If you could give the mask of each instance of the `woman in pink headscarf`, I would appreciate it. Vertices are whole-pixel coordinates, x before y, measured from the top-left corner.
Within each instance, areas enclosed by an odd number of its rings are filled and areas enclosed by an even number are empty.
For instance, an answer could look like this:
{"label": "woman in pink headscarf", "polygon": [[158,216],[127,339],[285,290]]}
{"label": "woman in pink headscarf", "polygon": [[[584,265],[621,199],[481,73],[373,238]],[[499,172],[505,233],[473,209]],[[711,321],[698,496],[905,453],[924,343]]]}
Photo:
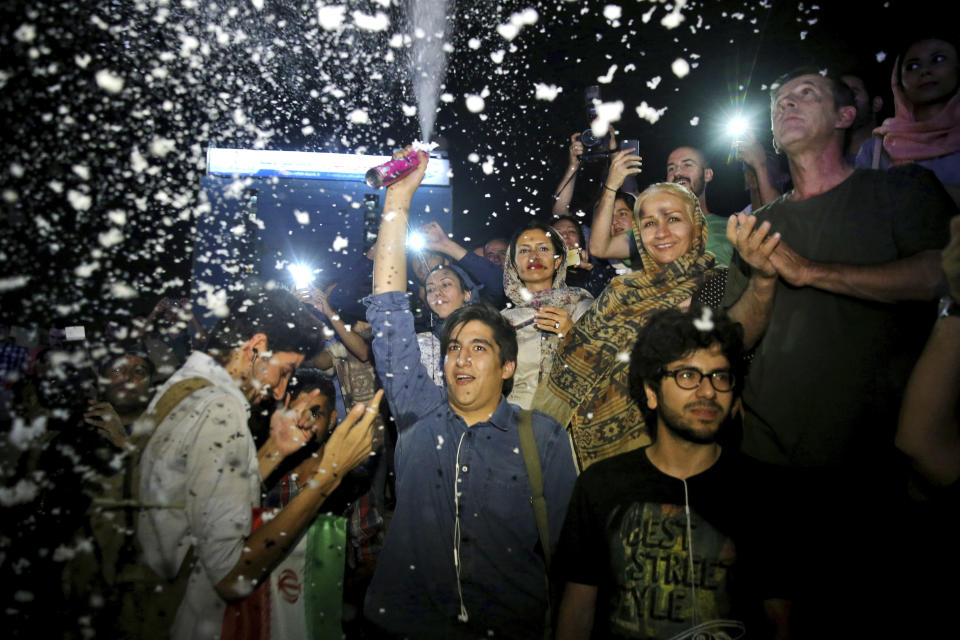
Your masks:
{"label": "woman in pink headscarf", "polygon": [[896,114],[874,130],[874,138],[864,143],[857,156],[856,167],[887,168],[894,165],[909,163],[919,164],[933,171],[948,190],[956,202],[960,203],[960,94],[957,89],[960,78],[960,64],[957,47],[951,40],[932,36],[911,40],[896,59],[891,81]]}

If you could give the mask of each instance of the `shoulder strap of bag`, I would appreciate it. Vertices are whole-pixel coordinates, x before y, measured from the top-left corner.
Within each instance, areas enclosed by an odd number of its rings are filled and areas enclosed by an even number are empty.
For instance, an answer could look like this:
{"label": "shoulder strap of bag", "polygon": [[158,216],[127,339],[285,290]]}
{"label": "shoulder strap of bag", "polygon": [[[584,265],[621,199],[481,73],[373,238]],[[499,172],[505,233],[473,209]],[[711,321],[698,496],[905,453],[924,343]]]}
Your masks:
{"label": "shoulder strap of bag", "polygon": [[191,394],[201,389],[213,385],[210,381],[204,378],[199,377],[185,378],[168,388],[158,401],[154,409],[154,423],[158,426],[181,401]]}
{"label": "shoulder strap of bag", "polygon": [[210,381],[200,377],[193,377],[179,381],[168,388],[160,398],[152,411],[147,417],[152,423],[152,427],[148,432],[134,435],[130,438],[133,449],[130,453],[130,459],[127,465],[125,483],[124,500],[136,502],[139,484],[140,457],[148,442],[158,427],[176,406],[192,393],[201,389],[213,385]]}
{"label": "shoulder strap of bag", "polygon": [[[159,640],[169,638],[175,615],[185,596],[190,576],[196,563],[195,551],[193,545],[188,549],[175,577],[166,580],[137,559],[140,555],[139,547],[134,536],[127,536],[120,557],[125,560],[121,580],[127,583],[123,596],[124,602],[122,618],[123,627],[137,632],[135,636],[147,640]],[[152,423],[153,429],[135,438],[133,454],[126,467],[124,481],[124,498],[121,502],[127,527],[132,530],[135,526],[134,512],[146,506],[139,502],[140,455],[159,424],[163,422],[173,409],[189,395],[213,384],[204,378],[195,377],[182,380],[169,387],[160,398],[151,413],[146,416]]]}
{"label": "shoulder strap of bag", "polygon": [[525,463],[530,484],[531,500],[546,566],[549,571],[550,565],[550,541],[546,502],[543,493],[543,479],[539,456],[532,428],[532,410],[520,410],[518,417],[518,429],[522,455]]}

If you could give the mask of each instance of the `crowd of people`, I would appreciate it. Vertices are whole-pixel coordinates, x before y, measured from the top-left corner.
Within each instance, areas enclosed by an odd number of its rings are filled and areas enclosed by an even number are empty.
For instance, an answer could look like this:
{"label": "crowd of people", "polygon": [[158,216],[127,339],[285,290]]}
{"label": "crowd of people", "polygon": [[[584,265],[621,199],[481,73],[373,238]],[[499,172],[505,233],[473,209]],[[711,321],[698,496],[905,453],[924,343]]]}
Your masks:
{"label": "crowd of people", "polygon": [[785,177],[753,136],[738,144],[751,204],[729,216],[711,212],[705,192],[715,173],[705,151],[683,143],[665,158],[664,181],[636,188],[643,158],[611,139],[604,179],[589,213],[570,210],[584,147],[575,133],[552,212],[473,249],[460,245],[435,222],[425,225],[426,250],[407,249],[411,204],[430,159],[410,146],[396,155],[419,154],[418,166],[387,188],[376,245],[336,281],[298,291],[262,287],[246,289],[208,333],[192,315],[189,300],[164,299],[134,327],[114,327],[103,349],[76,349],[58,335],[32,354],[10,334],[3,347],[5,445],[3,501],[9,518],[0,549],[7,617],[15,636],[142,638],[732,638],[927,637],[948,629],[958,557],[951,536],[960,474],[960,110],[960,62],[955,41],[924,36],[907,43],[893,65],[894,116],[875,126],[882,98],[863,77],[805,68],[786,73],[771,88],[772,141],[790,169]]}

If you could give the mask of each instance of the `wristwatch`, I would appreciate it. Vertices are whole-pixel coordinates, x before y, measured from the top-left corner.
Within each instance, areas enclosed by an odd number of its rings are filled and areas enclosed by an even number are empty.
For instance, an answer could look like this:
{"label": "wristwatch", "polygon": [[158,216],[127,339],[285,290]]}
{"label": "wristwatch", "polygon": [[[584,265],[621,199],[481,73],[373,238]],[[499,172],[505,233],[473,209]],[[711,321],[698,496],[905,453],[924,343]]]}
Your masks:
{"label": "wristwatch", "polygon": [[960,304],[954,300],[949,296],[944,296],[940,298],[938,318],[951,317],[960,317]]}

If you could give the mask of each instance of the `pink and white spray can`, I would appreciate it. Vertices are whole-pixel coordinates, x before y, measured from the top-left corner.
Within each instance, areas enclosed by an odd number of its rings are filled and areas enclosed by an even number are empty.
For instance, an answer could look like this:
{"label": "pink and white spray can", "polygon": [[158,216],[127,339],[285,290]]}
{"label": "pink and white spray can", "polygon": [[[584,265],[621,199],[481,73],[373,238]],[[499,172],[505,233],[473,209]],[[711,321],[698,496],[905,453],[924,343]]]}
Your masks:
{"label": "pink and white spray can", "polygon": [[370,187],[376,189],[388,186],[393,183],[402,178],[419,165],[419,153],[416,151],[405,156],[392,159],[387,162],[372,168],[366,173],[365,180]]}

